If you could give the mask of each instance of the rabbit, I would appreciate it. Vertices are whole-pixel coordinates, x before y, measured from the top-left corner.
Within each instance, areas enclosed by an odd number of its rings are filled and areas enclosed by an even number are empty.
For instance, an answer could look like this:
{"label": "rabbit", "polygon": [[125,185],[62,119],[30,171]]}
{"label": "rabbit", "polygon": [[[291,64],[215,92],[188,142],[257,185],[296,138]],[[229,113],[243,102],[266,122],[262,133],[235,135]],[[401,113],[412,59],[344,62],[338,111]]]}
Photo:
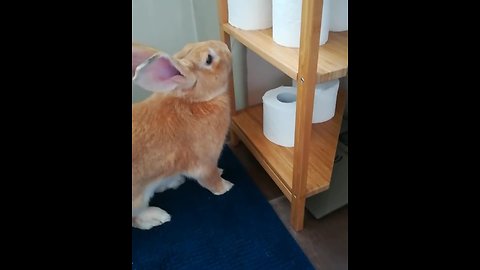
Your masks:
{"label": "rabbit", "polygon": [[196,180],[200,185],[216,195],[224,194],[232,188],[234,184],[221,177],[222,171],[217,165],[230,125],[230,99],[227,91],[231,69],[231,53],[226,44],[220,41],[212,40],[187,44],[172,57],[149,46],[132,42],[132,81],[153,94],[148,98],[140,102],[132,104],[132,227],[147,230],[171,220],[170,214],[160,208],[149,206],[149,202],[154,193],[176,188],[184,182],[186,177]]}

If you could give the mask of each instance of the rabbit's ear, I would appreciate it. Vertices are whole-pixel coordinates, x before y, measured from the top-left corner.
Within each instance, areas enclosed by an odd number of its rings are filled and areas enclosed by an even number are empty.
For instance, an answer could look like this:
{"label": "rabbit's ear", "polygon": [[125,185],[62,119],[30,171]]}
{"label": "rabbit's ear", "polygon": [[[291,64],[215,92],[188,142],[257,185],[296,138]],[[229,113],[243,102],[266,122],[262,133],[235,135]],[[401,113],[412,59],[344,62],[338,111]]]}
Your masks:
{"label": "rabbit's ear", "polygon": [[181,84],[185,83],[186,79],[176,67],[168,56],[160,53],[157,53],[150,57],[136,68],[135,74],[133,80],[137,84],[148,91],[157,92],[165,92],[173,90]]}
{"label": "rabbit's ear", "polygon": [[140,44],[132,43],[132,79],[134,75],[137,67],[137,66],[144,62],[146,60],[153,55],[158,52],[158,51],[154,49]]}

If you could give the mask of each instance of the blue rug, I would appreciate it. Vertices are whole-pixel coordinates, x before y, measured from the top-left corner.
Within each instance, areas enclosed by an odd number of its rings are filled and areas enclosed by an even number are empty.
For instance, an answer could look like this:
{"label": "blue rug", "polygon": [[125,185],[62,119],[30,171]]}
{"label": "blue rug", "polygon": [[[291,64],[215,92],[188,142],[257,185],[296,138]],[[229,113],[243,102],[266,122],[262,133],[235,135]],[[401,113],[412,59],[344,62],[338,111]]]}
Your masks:
{"label": "blue rug", "polygon": [[235,184],[231,190],[223,195],[219,196],[214,195],[194,181],[187,181],[176,190],[169,190],[155,195],[149,205],[158,206],[168,212],[172,217],[171,221],[147,231],[132,228],[132,269],[170,269],[175,270],[190,269],[194,270],[235,269],[314,269],[308,259],[284,226],[268,202],[258,189],[229,148],[225,147],[219,162],[219,167],[224,169],[223,177]]}

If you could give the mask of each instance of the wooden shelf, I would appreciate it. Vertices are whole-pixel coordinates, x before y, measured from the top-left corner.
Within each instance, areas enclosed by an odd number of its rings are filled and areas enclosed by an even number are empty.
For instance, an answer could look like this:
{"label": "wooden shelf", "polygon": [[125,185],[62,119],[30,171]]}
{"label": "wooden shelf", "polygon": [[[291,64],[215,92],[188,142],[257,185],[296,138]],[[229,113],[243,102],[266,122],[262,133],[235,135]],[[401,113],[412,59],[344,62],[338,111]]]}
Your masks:
{"label": "wooden shelf", "polygon": [[337,104],[335,117],[327,122],[312,125],[310,122],[315,88],[314,84],[341,78],[347,75],[348,67],[348,31],[338,33],[330,32],[327,43],[321,46],[318,45],[321,26],[321,13],[315,11],[322,10],[323,1],[307,0],[302,0],[301,27],[301,48],[288,48],[275,43],[272,38],[272,28],[258,31],[247,31],[236,28],[228,23],[228,0],[217,0],[221,40],[230,46],[231,36],[237,40],[253,52],[293,79],[304,79],[299,85],[297,100],[297,114],[295,130],[296,136],[295,147],[289,148],[279,146],[269,141],[263,134],[263,114],[262,105],[253,106],[239,112],[235,109],[235,93],[233,87],[233,71],[230,75],[229,91],[232,102],[232,122],[231,143],[233,147],[241,139],[287,197],[292,202],[290,221],[294,230],[299,231],[303,229],[306,198],[328,189],[330,182],[345,102],[345,92],[340,90],[337,97]]}
{"label": "wooden shelf", "polygon": [[[245,144],[290,201],[292,200],[293,155],[294,148],[289,148],[280,146],[273,143],[266,138],[263,133],[263,109],[262,104],[250,107],[239,112],[232,118],[233,122],[232,128]],[[339,90],[337,97],[337,102],[335,115],[331,120],[321,123],[312,125],[311,145],[306,192],[306,198],[328,189],[331,177],[338,139],[342,121],[345,103],[345,90]]]}
{"label": "wooden shelf", "polygon": [[[223,30],[243,44],[248,48],[270,63],[293,79],[297,79],[299,55],[299,49],[285,47],[279,45],[272,40],[272,28],[256,31],[249,31],[238,29],[227,23],[223,23]],[[322,82],[340,78],[346,76],[348,67],[348,31],[343,32],[330,32],[327,43],[319,47],[319,52],[317,70],[317,82]]]}

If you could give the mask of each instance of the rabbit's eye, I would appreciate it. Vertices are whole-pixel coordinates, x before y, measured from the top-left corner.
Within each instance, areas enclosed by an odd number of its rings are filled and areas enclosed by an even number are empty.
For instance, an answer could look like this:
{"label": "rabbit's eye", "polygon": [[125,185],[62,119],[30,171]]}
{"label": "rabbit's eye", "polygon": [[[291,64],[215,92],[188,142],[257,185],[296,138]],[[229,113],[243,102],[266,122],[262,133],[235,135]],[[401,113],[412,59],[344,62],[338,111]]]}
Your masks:
{"label": "rabbit's eye", "polygon": [[207,61],[206,59],[206,64],[209,65],[212,63],[213,59],[214,58],[210,55],[212,54],[208,54]]}

